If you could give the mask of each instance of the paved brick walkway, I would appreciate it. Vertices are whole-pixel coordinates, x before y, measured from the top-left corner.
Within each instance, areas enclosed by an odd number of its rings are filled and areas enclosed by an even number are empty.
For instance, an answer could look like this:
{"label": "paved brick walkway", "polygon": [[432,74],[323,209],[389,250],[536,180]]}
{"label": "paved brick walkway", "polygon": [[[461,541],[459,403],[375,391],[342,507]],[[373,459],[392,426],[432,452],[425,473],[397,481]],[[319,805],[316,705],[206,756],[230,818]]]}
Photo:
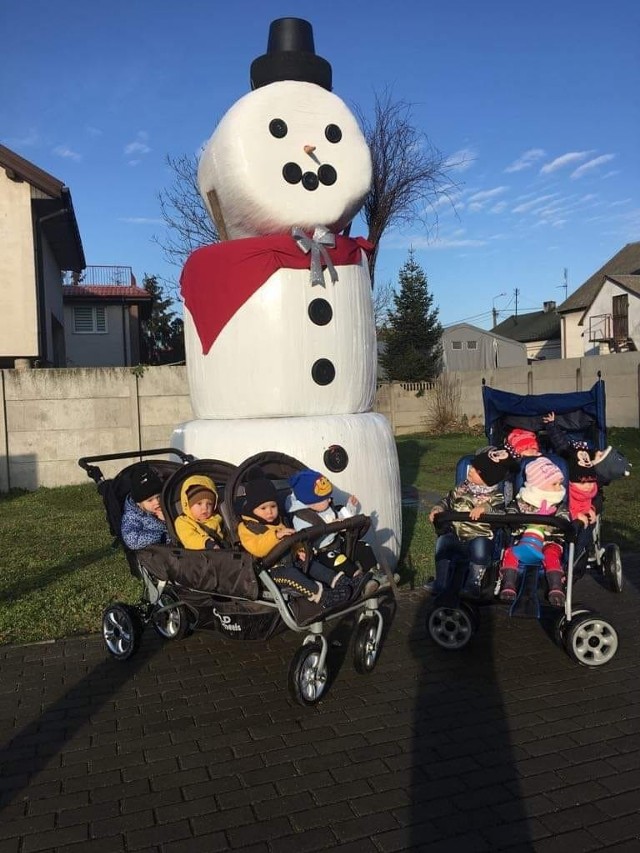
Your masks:
{"label": "paved brick walkway", "polygon": [[603,849],[631,853],[640,851],[640,560],[626,560],[627,591],[616,597],[588,577],[577,586],[578,599],[614,619],[622,645],[613,663],[599,670],[579,668],[549,638],[537,621],[509,620],[495,609],[484,612],[481,629],[470,648],[456,654],[440,650],[427,641],[423,623],[425,600],[421,593],[402,592],[379,665],[371,676],[358,676],[352,668],[347,626],[337,626],[332,653],[336,679],[321,706],[307,710],[292,704],[286,689],[287,668],[300,639],[289,632],[264,645],[234,642],[209,632],[176,643],[162,643],[150,629],[136,658],[124,666],[106,658],[98,637],[0,650],[0,853],[111,853],[116,851],[302,853],[337,848],[347,851],[530,851],[568,853]]}

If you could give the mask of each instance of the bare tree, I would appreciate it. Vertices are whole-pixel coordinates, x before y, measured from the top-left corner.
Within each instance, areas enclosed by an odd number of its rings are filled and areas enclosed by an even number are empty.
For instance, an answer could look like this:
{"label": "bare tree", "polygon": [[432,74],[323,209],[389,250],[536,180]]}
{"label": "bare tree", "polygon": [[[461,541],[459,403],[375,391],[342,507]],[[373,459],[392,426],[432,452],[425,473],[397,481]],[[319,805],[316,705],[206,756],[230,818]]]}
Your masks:
{"label": "bare tree", "polygon": [[198,160],[196,156],[182,155],[174,158],[168,155],[165,160],[173,174],[173,180],[169,187],[158,194],[161,215],[166,227],[166,234],[161,238],[156,235],[153,239],[161,248],[167,261],[177,266],[182,267],[190,253],[199,247],[220,241],[219,236],[199,193],[197,178]]}
{"label": "bare tree", "polygon": [[376,330],[380,331],[385,327],[389,313],[393,306],[393,299],[395,291],[391,281],[387,281],[386,283],[374,286],[372,295],[374,319]]}
{"label": "bare tree", "polygon": [[371,151],[373,171],[372,186],[362,212],[368,227],[368,238],[376,247],[370,261],[372,286],[374,282],[375,266],[382,236],[390,227],[405,225],[418,221],[430,232],[437,227],[437,211],[434,203],[444,196],[449,198],[456,185],[448,174],[454,165],[432,144],[426,134],[415,127],[410,104],[402,100],[394,100],[389,88],[375,94],[373,113],[369,116],[356,104],[353,109],[361,125]]}

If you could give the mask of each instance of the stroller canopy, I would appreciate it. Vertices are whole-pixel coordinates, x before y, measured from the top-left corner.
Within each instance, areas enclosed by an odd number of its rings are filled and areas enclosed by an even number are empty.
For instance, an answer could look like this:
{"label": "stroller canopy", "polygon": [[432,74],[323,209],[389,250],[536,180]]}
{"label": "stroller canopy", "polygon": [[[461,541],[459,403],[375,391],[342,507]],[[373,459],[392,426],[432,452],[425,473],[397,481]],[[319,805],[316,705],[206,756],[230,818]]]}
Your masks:
{"label": "stroller canopy", "polygon": [[482,390],[483,396],[485,434],[490,444],[499,445],[503,442],[506,432],[512,428],[528,429],[537,432],[545,427],[541,417],[550,412],[555,412],[557,422],[571,437],[582,438],[591,442],[595,449],[603,449],[607,446],[605,413],[606,405],[604,381],[599,378],[589,391],[532,395],[520,395],[495,389],[483,384]]}

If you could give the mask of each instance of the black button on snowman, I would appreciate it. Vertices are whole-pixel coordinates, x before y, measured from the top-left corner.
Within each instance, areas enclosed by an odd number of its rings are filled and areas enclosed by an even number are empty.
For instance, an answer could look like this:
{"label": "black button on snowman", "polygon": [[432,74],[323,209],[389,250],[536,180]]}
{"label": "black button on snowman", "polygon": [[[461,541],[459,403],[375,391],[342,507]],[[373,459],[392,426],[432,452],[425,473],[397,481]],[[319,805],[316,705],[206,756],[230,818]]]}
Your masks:
{"label": "black button on snowman", "polygon": [[185,333],[191,402],[197,419],[177,428],[173,441],[194,454],[237,462],[263,449],[281,450],[322,471],[326,448],[339,445],[345,455],[344,488],[360,497],[363,511],[375,510],[386,531],[387,555],[398,555],[400,535],[400,494],[397,455],[388,422],[371,411],[375,394],[377,352],[366,242],[341,235],[363,204],[371,182],[371,159],[366,141],[352,113],[332,91],[331,65],[315,53],[311,24],[293,17],[271,23],[267,53],[251,63],[252,90],[229,108],[202,152],[198,172],[199,190],[222,238],[219,244],[196,250],[184,266],[181,283],[185,306]]}

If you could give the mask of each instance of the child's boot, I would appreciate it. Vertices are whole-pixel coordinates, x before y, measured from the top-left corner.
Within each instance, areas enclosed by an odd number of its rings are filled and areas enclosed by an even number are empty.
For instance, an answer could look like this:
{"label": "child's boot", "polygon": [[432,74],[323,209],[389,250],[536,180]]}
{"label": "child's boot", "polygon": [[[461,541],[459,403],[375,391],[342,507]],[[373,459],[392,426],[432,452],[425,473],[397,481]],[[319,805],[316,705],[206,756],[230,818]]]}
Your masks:
{"label": "child's boot", "polygon": [[504,569],[501,574],[501,583],[499,597],[500,601],[510,603],[514,601],[517,595],[517,589],[518,571],[515,569]]}
{"label": "child's boot", "polygon": [[464,592],[477,599],[481,595],[482,583],[486,570],[484,566],[474,563],[470,563],[466,580],[463,589]]}
{"label": "child's boot", "polygon": [[350,584],[340,584],[335,588],[323,587],[320,599],[320,604],[323,610],[332,609],[344,606],[352,599],[352,588]]}
{"label": "child's boot", "polygon": [[562,571],[547,571],[545,575],[548,587],[548,600],[551,605],[555,607],[563,607],[565,603],[566,597],[564,590],[564,577]]}

